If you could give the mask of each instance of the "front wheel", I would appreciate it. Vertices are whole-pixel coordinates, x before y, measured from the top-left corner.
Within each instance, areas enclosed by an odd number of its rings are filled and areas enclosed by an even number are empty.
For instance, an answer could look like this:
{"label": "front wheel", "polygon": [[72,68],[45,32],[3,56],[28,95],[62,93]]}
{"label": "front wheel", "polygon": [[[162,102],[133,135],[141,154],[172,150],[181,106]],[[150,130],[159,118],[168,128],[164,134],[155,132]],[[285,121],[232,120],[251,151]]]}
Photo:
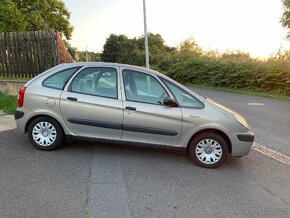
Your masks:
{"label": "front wheel", "polygon": [[228,147],[226,141],[219,135],[215,133],[209,132],[205,133],[202,133],[196,136],[190,143],[188,150],[190,158],[198,165],[202,167],[209,168],[215,168],[221,165],[225,160],[228,153]]}
{"label": "front wheel", "polygon": [[31,143],[37,148],[43,150],[53,150],[59,147],[61,144],[63,140],[63,132],[62,128],[59,124],[58,122],[51,118],[47,117],[38,117],[31,122],[28,128],[28,136]]}

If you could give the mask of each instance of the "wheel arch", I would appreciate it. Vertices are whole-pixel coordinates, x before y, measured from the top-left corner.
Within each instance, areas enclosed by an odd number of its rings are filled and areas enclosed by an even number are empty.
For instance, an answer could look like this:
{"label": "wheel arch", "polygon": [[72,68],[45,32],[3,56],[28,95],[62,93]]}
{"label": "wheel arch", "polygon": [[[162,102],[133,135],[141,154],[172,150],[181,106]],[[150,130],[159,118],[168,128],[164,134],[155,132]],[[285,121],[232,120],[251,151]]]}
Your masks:
{"label": "wheel arch", "polygon": [[60,126],[64,134],[64,132],[65,132],[63,127],[61,123],[54,117],[47,115],[40,114],[36,115],[30,118],[27,122],[25,126],[25,133],[29,132],[28,131],[28,128],[31,122],[37,118],[40,117],[45,117],[55,120]]}
{"label": "wheel arch", "polygon": [[226,141],[228,147],[228,151],[231,155],[232,151],[232,144],[229,138],[223,131],[217,129],[211,128],[207,128],[209,129],[204,129],[197,132],[192,135],[187,145],[187,151],[188,153],[188,149],[191,142],[196,136],[202,133],[209,133],[207,132],[215,133],[219,135]]}

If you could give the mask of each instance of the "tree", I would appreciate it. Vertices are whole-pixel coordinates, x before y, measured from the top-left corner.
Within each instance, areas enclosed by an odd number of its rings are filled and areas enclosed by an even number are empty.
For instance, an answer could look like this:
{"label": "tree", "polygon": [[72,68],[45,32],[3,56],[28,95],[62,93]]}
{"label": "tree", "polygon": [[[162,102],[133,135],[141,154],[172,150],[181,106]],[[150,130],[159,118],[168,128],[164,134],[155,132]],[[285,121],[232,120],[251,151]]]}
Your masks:
{"label": "tree", "polygon": [[[107,62],[114,62],[130,64],[144,66],[145,62],[144,45],[144,36],[139,37],[131,39],[124,35],[119,35],[111,34],[104,45],[103,49],[103,53],[101,55],[101,60]],[[155,65],[163,54],[174,52],[176,50],[175,48],[166,46],[164,40],[160,34],[156,34],[148,33],[149,51],[150,64]]]}
{"label": "tree", "polygon": [[121,52],[121,44],[126,40],[128,40],[127,36],[123,35],[121,35],[111,34],[106,40],[106,41],[103,47],[103,51],[101,55],[101,60],[105,62],[117,62],[117,58],[120,56]]}
{"label": "tree", "polygon": [[[175,51],[176,49],[173,47],[168,47],[165,43],[165,41],[160,34],[158,34],[148,33],[148,44],[149,54],[154,56],[154,55],[162,53],[171,52]],[[137,45],[139,49],[140,50],[144,51],[144,36],[142,35],[141,37],[135,38]]]}
{"label": "tree", "polygon": [[[283,13],[280,21],[283,27],[289,29],[290,29],[290,0],[282,0],[283,7],[284,11]],[[289,41],[290,38],[290,32],[288,32],[287,37]]]}
{"label": "tree", "polygon": [[26,29],[27,25],[27,24],[25,21],[24,17],[18,9],[15,3],[11,1],[4,0],[0,5],[0,32],[19,31],[23,31]]}
{"label": "tree", "polygon": [[202,50],[193,38],[189,38],[180,43],[179,47],[178,48],[178,52],[183,55],[194,56],[199,56],[203,54],[203,52]]}
{"label": "tree", "polygon": [[0,11],[0,32],[9,31],[16,31],[48,29],[54,29],[62,32],[64,36],[68,39],[70,39],[73,29],[73,28],[69,21],[70,17],[70,13],[65,6],[65,4],[60,0],[1,0]]}

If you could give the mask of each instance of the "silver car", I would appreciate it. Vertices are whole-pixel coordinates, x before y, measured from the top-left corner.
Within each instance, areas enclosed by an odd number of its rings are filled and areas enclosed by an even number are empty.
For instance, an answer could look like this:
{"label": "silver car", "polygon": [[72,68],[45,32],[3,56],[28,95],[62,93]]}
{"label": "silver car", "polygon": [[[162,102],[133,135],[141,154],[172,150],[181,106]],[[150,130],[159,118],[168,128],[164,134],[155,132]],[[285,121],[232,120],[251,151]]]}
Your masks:
{"label": "silver car", "polygon": [[44,150],[52,150],[57,148],[66,140],[78,139],[85,140],[94,140],[102,142],[130,144],[186,151],[196,164],[203,167],[214,168],[222,164],[228,155],[240,157],[248,154],[253,143],[254,135],[244,118],[236,112],[209,99],[202,97],[173,80],[158,72],[140,67],[120,64],[99,63],[78,63],[58,65],[42,73],[25,84],[18,93],[18,107],[15,113],[17,128],[24,133],[28,133],[28,138],[35,147]]}

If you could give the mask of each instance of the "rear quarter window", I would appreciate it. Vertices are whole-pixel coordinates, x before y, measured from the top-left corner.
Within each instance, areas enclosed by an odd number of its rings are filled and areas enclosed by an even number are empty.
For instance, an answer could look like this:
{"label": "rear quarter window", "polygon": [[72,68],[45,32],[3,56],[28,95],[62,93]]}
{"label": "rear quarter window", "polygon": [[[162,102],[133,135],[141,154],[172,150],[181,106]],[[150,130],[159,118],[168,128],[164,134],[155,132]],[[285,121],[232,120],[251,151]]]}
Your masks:
{"label": "rear quarter window", "polygon": [[80,67],[72,67],[74,68],[70,68],[62,70],[50,76],[43,81],[42,84],[45,87],[56,89],[63,90],[66,84],[71,77]]}

